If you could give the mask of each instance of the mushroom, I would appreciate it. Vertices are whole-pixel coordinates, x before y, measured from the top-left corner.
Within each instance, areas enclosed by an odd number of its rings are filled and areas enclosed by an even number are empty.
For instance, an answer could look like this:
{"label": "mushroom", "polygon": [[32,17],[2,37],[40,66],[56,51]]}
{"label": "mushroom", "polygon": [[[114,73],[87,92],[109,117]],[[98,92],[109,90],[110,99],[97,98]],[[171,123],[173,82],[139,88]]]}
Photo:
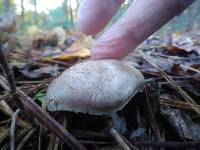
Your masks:
{"label": "mushroom", "polygon": [[144,78],[140,71],[133,67],[119,60],[113,60],[109,59],[107,60],[89,61],[80,63],[75,65],[71,67],[65,71],[58,77],[52,81],[47,90],[47,100],[46,98],[47,109],[50,111],[69,111],[87,113],[94,115],[109,114],[118,110],[122,109],[130,100],[135,94],[142,91],[144,87]]}

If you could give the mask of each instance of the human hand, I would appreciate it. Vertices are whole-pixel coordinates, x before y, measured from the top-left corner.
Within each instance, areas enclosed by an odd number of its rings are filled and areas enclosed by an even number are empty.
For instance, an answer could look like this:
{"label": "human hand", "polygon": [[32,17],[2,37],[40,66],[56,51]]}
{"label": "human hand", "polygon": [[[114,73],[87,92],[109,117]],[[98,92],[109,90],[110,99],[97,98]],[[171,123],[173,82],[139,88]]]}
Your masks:
{"label": "human hand", "polygon": [[[111,58],[120,59],[124,57],[129,53],[147,38],[162,26],[175,16],[187,8],[187,7],[196,0],[134,0],[132,4],[120,19],[114,24],[104,33],[100,36],[92,46],[91,55],[92,59],[107,59]],[[77,28],[83,32],[89,35],[94,35],[102,30],[106,26],[113,16],[117,11],[124,0],[83,0],[80,7],[78,12],[77,23]]]}

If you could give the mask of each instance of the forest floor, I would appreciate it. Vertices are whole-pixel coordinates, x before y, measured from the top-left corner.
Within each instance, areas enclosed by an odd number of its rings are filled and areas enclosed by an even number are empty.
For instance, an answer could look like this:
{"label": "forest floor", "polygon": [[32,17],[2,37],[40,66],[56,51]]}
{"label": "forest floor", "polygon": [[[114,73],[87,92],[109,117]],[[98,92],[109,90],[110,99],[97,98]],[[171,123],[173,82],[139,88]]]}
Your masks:
{"label": "forest floor", "polygon": [[[91,37],[87,37],[80,33],[69,33],[60,28],[57,28],[51,31],[46,31],[42,30],[33,35],[16,37],[10,36],[1,36],[0,62],[2,67],[0,73],[0,150],[13,149],[49,150],[76,149],[78,146],[81,150],[85,148],[98,150],[115,149],[146,149],[150,150],[155,149],[200,149],[200,53],[200,30],[190,31],[185,31],[171,34],[165,39],[153,36],[148,39],[139,47],[124,59],[129,59],[134,60],[136,67],[142,72],[145,77],[145,91],[137,94],[123,109],[112,115],[112,128],[109,128],[108,121],[110,118],[104,115],[100,116],[94,116],[86,114],[67,112],[47,112],[45,104],[45,97],[47,88],[50,82],[61,73],[68,68],[73,65],[89,59],[90,55],[90,46],[93,40]],[[2,49],[3,51],[7,57],[2,56]]]}

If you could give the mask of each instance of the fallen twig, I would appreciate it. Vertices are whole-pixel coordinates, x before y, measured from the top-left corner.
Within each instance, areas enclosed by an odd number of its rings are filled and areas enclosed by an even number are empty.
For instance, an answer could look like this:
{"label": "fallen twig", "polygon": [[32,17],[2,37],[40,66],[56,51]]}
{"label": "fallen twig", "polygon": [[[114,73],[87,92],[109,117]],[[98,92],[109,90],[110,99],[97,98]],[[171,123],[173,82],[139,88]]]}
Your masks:
{"label": "fallen twig", "polygon": [[[0,109],[6,116],[11,117],[12,117],[13,111],[12,110],[4,100],[1,100],[0,103]],[[20,127],[24,127],[28,125],[28,123],[27,123],[23,120],[21,118],[17,117],[16,120],[17,125],[22,126]]]}
{"label": "fallen twig", "polygon": [[[41,123],[56,135],[62,139],[65,143],[66,144],[72,149],[77,150],[77,149],[81,150],[85,150],[86,148],[77,140],[67,131],[55,120],[45,111],[40,107],[27,95],[24,92],[17,88],[17,94],[18,98],[22,101],[25,106],[25,107],[31,114],[32,115],[40,121],[40,123]],[[1,86],[1,83],[4,83],[4,86],[6,85],[5,90],[9,88],[6,83],[5,84],[4,81],[6,79],[2,76],[0,76],[0,84]]]}
{"label": "fallen twig", "polygon": [[23,109],[23,103],[17,99],[16,98],[16,86],[13,73],[9,66],[8,62],[4,53],[2,49],[2,43],[0,43],[0,63],[5,74],[8,81],[9,85],[10,86],[9,91],[11,95],[13,100],[15,101],[18,106],[18,108]]}
{"label": "fallen twig", "polygon": [[124,141],[114,128],[110,128],[110,134],[114,137],[117,142],[121,147],[122,148],[124,149],[122,150],[132,150],[130,148]]}
{"label": "fallen twig", "polygon": [[89,145],[113,145],[117,143],[107,142],[101,142],[97,141],[99,142],[95,141],[88,141],[80,140],[81,143]]}
{"label": "fallen twig", "polygon": [[151,106],[149,102],[148,89],[146,85],[145,89],[146,99],[145,98],[146,103],[145,101],[147,108],[146,106],[147,110],[145,111],[147,111],[149,118],[150,116],[151,125],[158,141],[162,141],[161,136],[159,129],[155,120],[155,118],[152,111]]}
{"label": "fallen twig", "polygon": [[143,146],[156,147],[171,148],[193,148],[191,147],[195,148],[196,147],[198,149],[200,145],[200,141],[194,141],[190,142],[192,141],[184,142],[158,142],[144,141],[140,141],[138,142],[134,142],[135,145],[139,146]]}
{"label": "fallen twig", "polygon": [[152,63],[147,54],[145,54],[142,50],[140,51],[139,51],[145,60],[160,72],[164,78],[168,81],[171,86],[182,96],[185,100],[186,101],[193,104],[192,107],[197,114],[200,115],[200,110],[197,106],[196,102],[183,90],[181,89],[183,88],[179,87],[173,79],[165,73],[165,71],[157,65],[153,63]]}
{"label": "fallen twig", "polygon": [[23,147],[28,140],[33,134],[33,133],[37,130],[33,129],[29,131],[27,135],[26,133],[26,135],[20,144],[18,145],[17,150],[22,150],[23,148]]}
{"label": "fallen twig", "polygon": [[200,74],[200,71],[199,70],[189,66],[181,64],[180,66],[183,68],[184,68],[189,70]]}
{"label": "fallen twig", "polygon": [[198,62],[199,62],[199,59],[200,57],[194,58],[187,58],[178,56],[171,56],[158,53],[155,52],[150,54],[152,56],[154,56],[158,57],[156,56],[168,59],[176,60],[185,61],[191,61],[191,60],[192,59],[192,61]]}
{"label": "fallen twig", "polygon": [[18,108],[13,114],[12,116],[12,120],[10,130],[10,150],[15,150],[15,134],[16,124],[16,120],[17,116],[20,111]]}
{"label": "fallen twig", "polygon": [[[187,102],[179,101],[181,100],[170,99],[164,98],[160,98],[160,101],[161,105],[165,105],[174,107],[182,109],[191,110],[189,111],[194,111],[192,107],[193,104]],[[199,109],[200,109],[200,105],[196,105]]]}
{"label": "fallen twig", "polygon": [[135,150],[139,150],[139,148],[138,148],[125,138],[125,137],[119,134],[119,136],[121,136],[121,137],[124,141],[131,149]]}
{"label": "fallen twig", "polygon": [[[18,137],[24,136],[28,131],[29,133],[29,129],[30,131],[32,127],[30,126],[28,126],[16,132],[16,136],[20,136]],[[9,136],[9,128],[7,132],[6,130],[2,138],[0,143],[3,144],[1,142],[7,137]],[[1,147],[1,150],[7,150],[9,147],[9,143],[6,143],[5,145]]]}
{"label": "fallen twig", "polygon": [[[1,76],[1,82],[4,88],[11,94],[17,105],[19,109],[24,109],[24,103],[28,109],[34,117],[35,117],[45,126],[51,131],[59,137],[71,148],[75,150],[76,149],[84,150],[86,148],[79,142],[68,132],[56,121],[46,112],[41,108],[28,96],[22,91],[21,90],[16,88],[14,77],[12,72],[9,66],[0,44],[0,62],[2,66],[8,80],[9,86],[6,86],[7,84],[5,81],[4,77]],[[9,87],[10,85],[10,89]]]}

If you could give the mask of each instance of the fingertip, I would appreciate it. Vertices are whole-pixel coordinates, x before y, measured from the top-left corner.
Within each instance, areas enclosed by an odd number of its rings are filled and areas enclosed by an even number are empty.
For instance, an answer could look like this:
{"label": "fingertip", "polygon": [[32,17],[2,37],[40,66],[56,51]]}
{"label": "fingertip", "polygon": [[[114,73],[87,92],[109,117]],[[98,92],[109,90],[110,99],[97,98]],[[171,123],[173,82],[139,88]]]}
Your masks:
{"label": "fingertip", "polygon": [[91,59],[95,60],[110,59],[119,59],[119,60],[124,58],[127,54],[126,51],[122,51],[119,49],[115,49],[117,48],[112,47],[112,43],[111,45],[107,44],[101,43],[97,41],[92,47],[91,52]]}

